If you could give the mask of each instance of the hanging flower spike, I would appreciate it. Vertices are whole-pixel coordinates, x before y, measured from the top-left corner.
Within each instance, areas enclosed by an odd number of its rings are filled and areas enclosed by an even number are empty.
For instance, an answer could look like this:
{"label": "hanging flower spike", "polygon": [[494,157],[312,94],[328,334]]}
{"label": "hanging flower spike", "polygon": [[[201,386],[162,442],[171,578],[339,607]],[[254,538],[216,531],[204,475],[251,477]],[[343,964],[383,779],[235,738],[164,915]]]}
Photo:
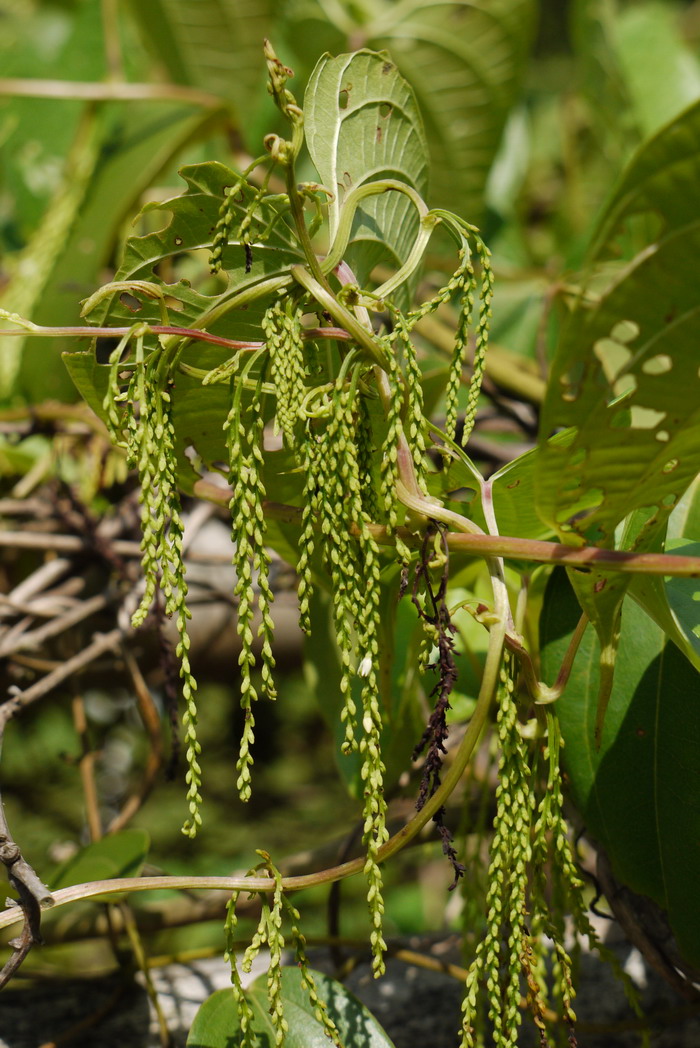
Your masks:
{"label": "hanging flower spike", "polygon": [[295,429],[300,417],[300,410],[306,394],[304,348],[301,319],[302,314],[289,300],[284,305],[278,301],[266,311],[262,323],[270,356],[272,382],[275,388],[276,402],[276,417],[288,448],[294,448],[296,443]]}
{"label": "hanging flower spike", "polygon": [[237,580],[233,594],[238,598],[237,631],[242,647],[238,658],[241,674],[241,707],[245,716],[237,764],[237,786],[241,800],[248,801],[251,795],[252,748],[255,723],[253,705],[258,696],[251,676],[255,665],[253,622],[256,603],[254,580],[257,576],[259,594],[257,604],[261,617],[258,635],[262,640],[261,663],[263,693],[273,700],[276,696],[273,677],[274,663],[272,644],[274,626],[270,611],[273,597],[269,582],[269,555],[265,547],[265,521],[263,507],[265,492],[261,471],[263,463],[262,440],[264,426],[261,402],[262,374],[258,380],[244,422],[242,408],[243,391],[249,374],[255,363],[262,359],[262,351],[250,357],[239,376],[232,376],[233,403],[225,424],[232,495],[229,505],[232,523],[232,539],[235,548],[233,561]]}

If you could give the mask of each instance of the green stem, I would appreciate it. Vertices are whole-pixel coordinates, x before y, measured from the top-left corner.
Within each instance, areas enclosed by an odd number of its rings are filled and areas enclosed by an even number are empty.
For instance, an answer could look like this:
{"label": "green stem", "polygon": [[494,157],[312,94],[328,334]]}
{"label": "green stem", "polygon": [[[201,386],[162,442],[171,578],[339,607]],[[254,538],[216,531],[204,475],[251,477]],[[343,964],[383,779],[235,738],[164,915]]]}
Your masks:
{"label": "green stem", "polygon": [[425,203],[415,189],[405,183],[391,179],[385,179],[368,183],[354,188],[346,197],[341,208],[337,231],[329,252],[323,262],[322,268],[324,273],[329,273],[341,262],[349,243],[354,217],[359,205],[363,199],[390,191],[397,191],[409,197],[418,212],[420,223],[419,233],[408,258],[397,273],[377,290],[378,297],[388,294],[409,277],[421,260],[432,232],[439,220],[437,216],[431,216]]}
{"label": "green stem", "polygon": [[293,278],[312,295],[323,309],[327,310],[340,326],[344,328],[353,338],[361,348],[365,350],[375,364],[385,370],[387,365],[384,353],[377,343],[371,332],[366,329],[348,309],[341,304],[328,286],[325,278],[322,285],[304,265],[292,265],[289,270]]}
{"label": "green stem", "polygon": [[[462,526],[463,533],[448,532],[445,537],[449,551],[480,557],[501,556],[508,559],[525,560],[539,563],[608,571],[614,573],[653,575],[690,578],[700,578],[700,557],[686,556],[662,553],[637,553],[593,547],[573,547],[553,542],[472,532],[474,524],[457,514],[453,514]],[[226,488],[204,481],[196,481],[192,492],[218,505],[227,506],[230,496]],[[262,505],[267,515],[291,523],[299,523],[302,511],[296,507],[267,501]],[[394,545],[396,536],[381,525],[369,524],[368,527],[375,541],[382,545]],[[417,511],[434,519],[441,521],[444,510],[425,500]],[[399,527],[398,534],[407,545],[418,546],[421,540],[412,531]]]}

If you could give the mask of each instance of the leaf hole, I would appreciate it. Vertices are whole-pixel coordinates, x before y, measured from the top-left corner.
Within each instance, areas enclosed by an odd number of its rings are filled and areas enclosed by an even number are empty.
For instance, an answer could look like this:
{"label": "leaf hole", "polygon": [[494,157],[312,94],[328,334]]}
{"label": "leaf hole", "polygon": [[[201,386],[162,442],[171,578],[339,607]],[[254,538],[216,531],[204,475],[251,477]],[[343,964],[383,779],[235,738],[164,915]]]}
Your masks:
{"label": "leaf hole", "polygon": [[611,338],[620,343],[627,343],[632,341],[640,334],[640,328],[634,321],[628,320],[624,320],[617,323],[613,328],[611,332]]}
{"label": "leaf hole", "polygon": [[642,371],[646,374],[654,376],[664,374],[671,370],[673,362],[671,357],[667,354],[659,354],[645,361],[642,365]]}
{"label": "leaf hole", "polygon": [[594,345],[594,353],[601,364],[607,381],[612,384],[624,367],[628,364],[632,357],[631,351],[625,346],[611,338],[604,338],[597,341]]}
{"label": "leaf hole", "polygon": [[676,458],[672,458],[666,462],[662,469],[663,474],[667,474],[673,472],[677,468],[679,464],[679,460]]}
{"label": "leaf hole", "polygon": [[387,102],[385,102],[380,105],[379,109],[380,117],[384,119],[390,116],[393,110],[393,106]]}
{"label": "leaf hole", "polygon": [[658,411],[654,409],[637,405],[633,405],[629,408],[631,419],[630,424],[632,429],[655,429],[666,416],[666,412]]}
{"label": "leaf hole", "polygon": [[637,382],[636,377],[632,374],[625,374],[613,383],[613,393],[616,400],[634,393],[637,388]]}
{"label": "leaf hole", "polygon": [[670,435],[668,431],[661,429],[663,430],[659,430],[655,433],[655,437],[658,441],[665,442],[670,439]]}
{"label": "leaf hole", "polygon": [[339,91],[338,100],[338,105],[341,110],[345,110],[348,106],[349,100],[349,88],[344,88]]}
{"label": "leaf hole", "polygon": [[127,292],[123,292],[119,298],[120,303],[132,312],[135,313],[140,312],[142,308],[142,304],[138,298]]}
{"label": "leaf hole", "polygon": [[562,399],[568,402],[575,401],[579,394],[581,382],[584,372],[584,366],[583,361],[576,361],[568,371],[561,375],[559,381],[562,387]]}

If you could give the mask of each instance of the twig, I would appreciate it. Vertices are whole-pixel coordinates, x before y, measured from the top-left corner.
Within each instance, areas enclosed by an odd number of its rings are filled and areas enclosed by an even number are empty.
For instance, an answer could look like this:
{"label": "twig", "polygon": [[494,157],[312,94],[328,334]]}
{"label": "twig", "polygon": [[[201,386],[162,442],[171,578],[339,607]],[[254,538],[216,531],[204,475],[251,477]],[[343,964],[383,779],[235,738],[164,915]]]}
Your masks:
{"label": "twig", "polygon": [[[11,885],[17,890],[24,923],[20,935],[10,942],[13,952],[0,973],[0,990],[21,965],[33,946],[42,943],[40,928],[42,907],[53,903],[52,895],[29,864],[23,859],[20,849],[11,836],[0,797],[0,860],[6,867]],[[106,651],[118,644],[121,638],[121,630],[114,630],[110,633],[97,636],[85,650],[62,664],[24,692],[15,693],[0,706],[0,744],[3,737],[6,724],[19,711],[45,695],[60,683],[79,671]]]}
{"label": "twig", "polygon": [[[7,595],[8,600],[18,604],[22,604],[43,591],[70,570],[72,564],[68,559],[58,558],[43,564],[28,576]],[[11,541],[4,541],[7,536],[29,537],[27,533],[21,532],[16,533],[0,531],[0,546],[5,545],[12,546],[16,544]],[[57,548],[52,546],[46,547],[39,544],[37,548]],[[22,548],[32,548],[30,545]],[[35,536],[40,539],[43,536]],[[17,548],[21,548],[17,543]]]}
{"label": "twig", "polygon": [[[0,531],[0,547],[54,551],[63,553],[86,552],[95,547],[88,539],[78,536],[65,534]],[[114,553],[126,558],[140,559],[143,555],[139,542],[127,540],[114,540],[111,544]],[[199,552],[189,552],[188,557],[189,561],[205,564],[231,564],[231,555]],[[287,507],[288,512],[294,520],[300,511],[293,507]],[[66,560],[60,563],[67,566],[64,570],[70,567],[70,562]],[[59,564],[57,560],[50,564]],[[14,595],[10,593],[8,600]]]}
{"label": "twig", "polygon": [[12,642],[9,636],[0,645],[0,657],[8,657],[18,651],[35,650],[48,639],[58,635],[106,606],[109,602],[109,598],[104,595],[97,595],[78,603],[67,611],[55,617],[37,629],[24,633]]}
{"label": "twig", "polygon": [[23,691],[15,692],[0,708],[0,730],[19,711],[45,695],[62,682],[80,671],[107,651],[116,649],[122,639],[122,631],[117,628],[108,633],[96,635],[92,643],[81,652],[66,661],[33,685]]}
{"label": "twig", "polygon": [[102,835],[102,829],[99,811],[99,803],[94,774],[95,754],[90,745],[88,735],[88,724],[83,700],[81,695],[75,695],[72,700],[73,721],[81,746],[81,754],[79,762],[79,767],[85,800],[86,816],[91,841],[98,841]]}
{"label": "twig", "polygon": [[115,833],[124,827],[143,804],[154,788],[163,759],[163,747],[160,720],[149,689],[138,665],[126,644],[122,644],[122,654],[126,668],[130,675],[136,696],[137,706],[146,731],[150,746],[143,777],[139,790],[130,797],[119,812],[111,821],[106,830],[107,834]]}
{"label": "twig", "polygon": [[58,79],[3,78],[0,81],[0,95],[20,97],[40,97],[56,99],[72,99],[90,101],[132,101],[143,100],[166,101],[181,101],[209,109],[223,109],[227,102],[221,97],[195,88],[172,84],[74,81]]}
{"label": "twig", "polygon": [[[0,800],[0,860],[6,868],[10,884],[19,894],[19,907],[13,906],[12,910],[21,909],[24,921],[20,934],[8,943],[14,950],[0,972],[0,990],[5,985],[18,969],[33,946],[42,943],[40,928],[42,906],[51,906],[53,901],[51,894],[30,865],[23,858],[9,831],[1,798]],[[0,740],[1,742],[4,723],[0,727]]]}

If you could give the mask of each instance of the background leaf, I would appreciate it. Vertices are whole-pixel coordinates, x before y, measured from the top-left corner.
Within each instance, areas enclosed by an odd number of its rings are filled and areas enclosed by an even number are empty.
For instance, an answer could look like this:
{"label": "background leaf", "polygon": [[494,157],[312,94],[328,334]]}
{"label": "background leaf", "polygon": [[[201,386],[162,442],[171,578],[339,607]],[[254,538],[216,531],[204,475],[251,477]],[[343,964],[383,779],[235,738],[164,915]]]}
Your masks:
{"label": "background leaf", "polygon": [[[342,1043],[348,1048],[392,1048],[392,1042],[368,1010],[340,983],[317,971],[312,971],[320,999],[326,1003],[328,1011],[339,1031]],[[329,1040],[321,1024],[316,1018],[310,1005],[307,991],[301,986],[302,974],[298,968],[286,967],[282,969],[282,997],[285,1017],[290,1025],[285,1040],[286,1048],[328,1048]],[[196,1014],[187,1042],[187,1048],[231,1048],[235,1035],[240,1028],[236,1007],[231,990],[219,990],[207,999]],[[275,1042],[270,1020],[266,981],[268,975],[262,975],[245,991],[254,1013],[253,1029],[259,1040],[260,1048],[272,1048]]]}
{"label": "background leaf", "polygon": [[700,64],[697,58],[685,44],[681,36],[677,9],[653,0],[649,2],[636,3],[620,11],[613,25],[612,42],[634,116],[643,135],[647,136],[672,119],[700,96]]}
{"label": "background leaf", "polygon": [[[624,606],[616,674],[599,750],[593,741],[598,687],[599,646],[592,628],[586,631],[566,690],[556,707],[565,740],[564,758],[572,795],[590,834],[602,844],[611,859],[616,877],[635,891],[649,896],[665,909],[681,950],[692,965],[700,961],[700,911],[697,905],[697,884],[700,877],[700,767],[696,759],[700,740],[700,705],[697,701],[697,673],[676,647],[639,607],[628,600]],[[555,572],[547,589],[541,621],[542,669],[546,681],[555,678],[579,613],[563,572]]]}
{"label": "background leaf", "polygon": [[[72,325],[80,323],[80,300],[89,296],[100,283],[104,269],[121,234],[124,220],[137,205],[144,191],[191,139],[221,122],[222,112],[203,111],[180,103],[160,102],[108,106],[105,115],[106,127],[93,177],[65,243],[57,256],[44,293],[33,314],[35,323],[50,325]],[[60,359],[61,354],[75,345],[74,339],[60,338],[51,341],[27,338],[24,344],[17,391],[32,402],[46,398],[71,400],[74,392]]]}
{"label": "background leaf", "polygon": [[[700,301],[692,275],[700,244],[700,226],[692,212],[679,213],[677,201],[679,171],[700,173],[697,157],[689,161],[687,138],[698,119],[696,106],[665,130],[633,159],[604,216],[593,256],[598,264],[613,248],[611,237],[634,214],[634,242],[640,249],[628,267],[616,269],[600,296],[591,288],[592,306],[583,295],[574,308],[559,343],[542,412],[536,486],[538,512],[564,542],[639,550],[650,550],[662,535],[671,511],[696,476],[700,457],[700,378],[694,340]],[[629,582],[593,571],[569,573],[580,601],[597,629],[609,670],[615,647],[621,603]],[[561,444],[545,439],[563,428],[571,428],[571,440]],[[654,233],[650,241],[647,218],[651,216]]]}
{"label": "background leaf", "polygon": [[432,2],[379,0],[361,6],[342,0],[334,5],[335,27],[329,26],[324,6],[317,1],[298,0],[290,6],[290,42],[297,54],[311,65],[310,52],[323,47],[336,53],[362,46],[387,50],[405,78],[413,86],[425,125],[431,157],[431,205],[452,208],[478,224],[483,214],[484,191],[490,168],[498,149],[507,115],[517,95],[532,37],[537,4],[530,0],[436,0]]}
{"label": "background leaf", "polygon": [[[265,97],[266,70],[262,52],[263,39],[271,34],[273,9],[272,0],[183,0],[151,0],[147,3],[130,0],[128,5],[133,17],[139,22],[145,43],[157,56],[175,82],[200,87],[233,103],[237,127],[248,143],[258,131],[255,115]],[[255,153],[259,152],[259,141],[250,143]]]}
{"label": "background leaf", "polygon": [[626,254],[631,243],[640,250],[654,243],[659,235],[692,228],[700,201],[698,178],[700,167],[696,144],[700,129],[700,103],[696,103],[660,131],[639,149],[618,181],[599,222],[590,256],[593,261]]}

